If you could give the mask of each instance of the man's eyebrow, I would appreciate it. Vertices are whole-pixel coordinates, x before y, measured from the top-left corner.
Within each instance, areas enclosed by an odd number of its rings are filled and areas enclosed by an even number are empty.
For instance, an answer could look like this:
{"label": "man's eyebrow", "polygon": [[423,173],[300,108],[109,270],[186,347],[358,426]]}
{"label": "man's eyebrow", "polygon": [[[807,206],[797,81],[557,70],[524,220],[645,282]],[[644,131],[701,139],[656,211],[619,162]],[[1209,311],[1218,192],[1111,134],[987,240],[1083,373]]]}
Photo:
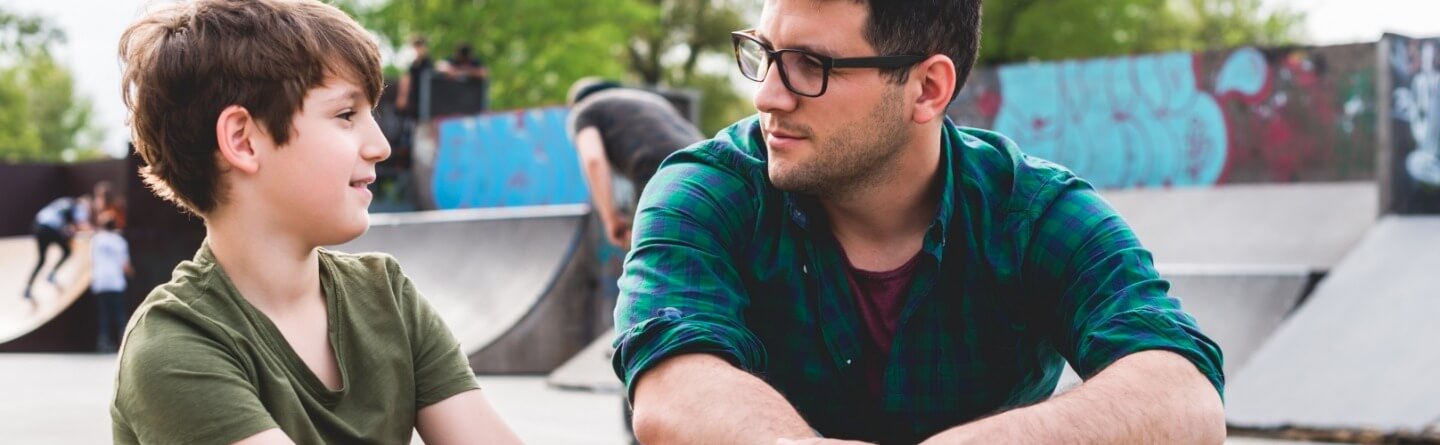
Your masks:
{"label": "man's eyebrow", "polygon": [[793,49],[800,50],[820,55],[833,57],[834,52],[827,47],[823,45],[799,44],[790,46],[783,48],[775,48],[775,45],[765,37],[756,29],[751,34],[766,45],[775,50],[786,49]]}

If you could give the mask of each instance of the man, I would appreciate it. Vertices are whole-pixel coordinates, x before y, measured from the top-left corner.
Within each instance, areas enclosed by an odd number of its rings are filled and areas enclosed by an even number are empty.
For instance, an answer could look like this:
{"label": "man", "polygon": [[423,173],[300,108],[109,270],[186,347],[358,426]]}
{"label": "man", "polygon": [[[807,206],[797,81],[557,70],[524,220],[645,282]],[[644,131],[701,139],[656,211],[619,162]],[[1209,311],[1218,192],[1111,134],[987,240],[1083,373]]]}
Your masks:
{"label": "man", "polygon": [[[615,368],[630,390],[636,434],[643,443],[820,443],[840,439],[895,443],[1221,443],[1225,434],[1220,350],[1181,309],[1131,230],[1089,185],[1060,166],[1023,155],[1011,141],[993,132],[956,127],[943,113],[973,66],[979,42],[979,1],[869,1],[767,0],[757,28],[733,34],[740,73],[762,84],[753,97],[760,116],[743,120],[707,141],[677,153],[664,163],[641,200],[634,224],[634,245],[620,281]],[[1061,396],[1050,398],[1066,360],[1087,380]]]}
{"label": "man", "polygon": [[453,80],[465,82],[472,82],[479,87],[481,96],[480,113],[489,109],[488,90],[489,82],[489,73],[483,59],[475,55],[473,47],[469,42],[459,44],[451,58],[440,61],[437,67],[438,71],[445,74]]}
{"label": "man", "polygon": [[635,203],[662,161],[673,153],[703,139],[699,131],[676,110],[674,106],[660,95],[647,91],[621,87],[616,83],[595,78],[584,78],[573,84],[567,100],[572,107],[567,125],[569,135],[576,148],[594,206],[610,243],[623,249],[629,249],[631,220]]}
{"label": "man", "polygon": [[439,71],[448,75],[452,78],[457,80],[472,79],[483,81],[488,78],[488,70],[483,60],[474,55],[473,46],[467,42],[457,46],[453,57],[441,61],[437,66]]}
{"label": "man", "polygon": [[423,81],[424,74],[435,70],[435,63],[428,53],[428,41],[423,37],[417,36],[412,39],[411,43],[415,56],[408,69],[399,82],[396,98],[396,107],[402,115],[412,121],[419,117],[420,98],[421,92],[418,84]]}

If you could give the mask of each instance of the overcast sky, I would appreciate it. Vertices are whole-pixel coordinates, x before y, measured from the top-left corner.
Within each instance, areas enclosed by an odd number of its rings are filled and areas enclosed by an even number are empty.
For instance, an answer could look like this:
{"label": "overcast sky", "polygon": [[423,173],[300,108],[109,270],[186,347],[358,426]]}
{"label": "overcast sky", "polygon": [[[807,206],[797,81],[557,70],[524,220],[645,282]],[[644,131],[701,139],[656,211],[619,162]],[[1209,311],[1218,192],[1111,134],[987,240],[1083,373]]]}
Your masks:
{"label": "overcast sky", "polygon": [[[123,153],[128,131],[124,126],[124,109],[118,92],[120,79],[116,53],[118,39],[125,26],[140,13],[144,0],[5,0],[5,8],[9,11],[46,16],[68,34],[68,44],[58,52],[62,60],[75,72],[79,91],[93,100],[96,106],[96,120],[107,132],[105,150],[115,154]],[[1325,45],[1330,44],[1375,41],[1386,31],[1421,37],[1440,36],[1440,0],[1263,0],[1271,7],[1283,6],[1307,12],[1308,18],[1305,29],[1308,43]]]}

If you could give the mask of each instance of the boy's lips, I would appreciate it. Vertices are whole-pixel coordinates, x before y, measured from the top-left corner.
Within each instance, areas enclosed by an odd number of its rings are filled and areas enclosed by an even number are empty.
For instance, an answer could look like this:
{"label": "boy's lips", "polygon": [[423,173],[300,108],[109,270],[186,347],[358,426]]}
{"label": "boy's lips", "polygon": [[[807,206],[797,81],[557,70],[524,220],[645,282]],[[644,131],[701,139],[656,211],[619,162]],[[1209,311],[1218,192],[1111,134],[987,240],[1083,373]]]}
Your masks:
{"label": "boy's lips", "polygon": [[351,187],[364,188],[375,181],[375,176],[371,175],[373,176],[369,176],[351,180],[349,184]]}

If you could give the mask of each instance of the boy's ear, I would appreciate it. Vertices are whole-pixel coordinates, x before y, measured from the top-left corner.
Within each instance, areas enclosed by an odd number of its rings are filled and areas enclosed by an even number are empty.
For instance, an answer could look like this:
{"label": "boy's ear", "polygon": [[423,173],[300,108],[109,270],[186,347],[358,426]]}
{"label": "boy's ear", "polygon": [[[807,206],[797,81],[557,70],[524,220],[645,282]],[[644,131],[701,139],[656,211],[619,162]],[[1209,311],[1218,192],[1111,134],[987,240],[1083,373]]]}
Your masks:
{"label": "boy's ear", "polygon": [[256,136],[260,136],[257,120],[253,118],[245,108],[237,105],[231,105],[222,110],[217,121],[217,137],[220,159],[227,165],[246,174],[253,174],[259,170],[258,151],[250,139]]}

